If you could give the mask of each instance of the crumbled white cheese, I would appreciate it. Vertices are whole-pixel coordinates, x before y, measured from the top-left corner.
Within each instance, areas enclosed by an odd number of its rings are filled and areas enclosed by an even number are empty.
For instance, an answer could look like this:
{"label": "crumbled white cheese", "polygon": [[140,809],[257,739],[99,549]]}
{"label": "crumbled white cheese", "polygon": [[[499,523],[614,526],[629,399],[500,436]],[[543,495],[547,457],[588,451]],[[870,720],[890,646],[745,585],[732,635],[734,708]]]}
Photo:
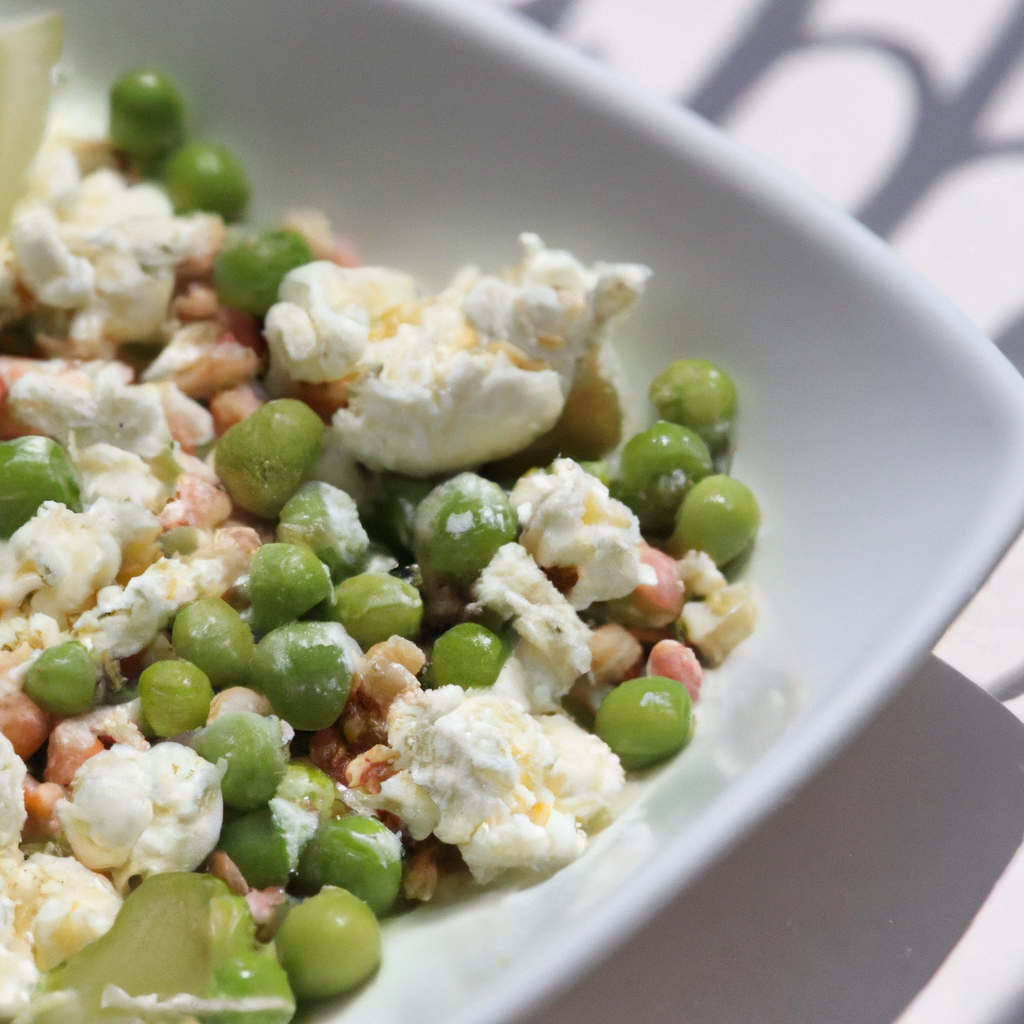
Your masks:
{"label": "crumbled white cheese", "polygon": [[320,821],[317,811],[301,807],[296,803],[285,798],[276,796],[269,801],[268,806],[275,824],[284,840],[290,871],[295,870],[301,854],[318,829]]}
{"label": "crumbled white cheese", "polygon": [[387,811],[394,814],[402,820],[414,840],[425,840],[434,830],[440,819],[440,810],[425,789],[415,783],[409,772],[400,772],[381,782],[379,794],[371,794],[363,790],[353,788],[342,790],[342,799],[351,809],[361,813],[371,813],[377,810]]}
{"label": "crumbled white cheese", "polygon": [[174,268],[188,260],[198,265],[208,264],[223,242],[224,228],[220,218],[206,213],[176,217],[165,192],[149,182],[129,185],[123,176],[107,167],[81,177],[75,153],[70,148],[50,145],[36,165],[29,197],[16,208],[10,230],[13,276],[42,304],[72,313],[66,339],[51,339],[50,345],[78,358],[110,357],[121,342],[155,338],[165,322],[174,284]]}
{"label": "crumbled white cheese", "polygon": [[85,513],[74,513],[60,502],[44,501],[35,515],[12,535],[8,546],[16,562],[15,577],[38,577],[42,585],[33,593],[32,608],[60,621],[62,617],[76,614],[88,605],[97,591],[113,583],[122,564],[122,552],[128,549],[138,552],[156,539],[160,529],[156,516],[130,501],[99,498]]}
{"label": "crumbled white cheese", "polygon": [[697,550],[689,550],[678,562],[678,574],[684,586],[686,597],[705,597],[726,586],[728,582],[715,564],[714,560],[705,552]]}
{"label": "crumbled white cheese", "polygon": [[201,598],[220,597],[247,573],[251,554],[238,544],[231,530],[224,529],[206,535],[196,552],[184,558],[161,558],[123,586],[110,585],[98,592],[95,606],[84,612],[73,624],[74,636],[95,653],[115,658],[123,658],[142,650],[182,607]]}
{"label": "crumbled white cheese", "polygon": [[717,588],[703,601],[690,601],[684,604],[680,619],[687,641],[697,648],[704,659],[712,665],[719,665],[735,647],[752,633],[757,619],[757,609],[749,584],[733,584]]}
{"label": "crumbled white cheese", "polygon": [[560,373],[567,391],[577,362],[588,346],[600,339],[609,322],[627,311],[643,291],[651,269],[637,264],[596,264],[588,269],[566,250],[549,250],[535,233],[519,235],[524,257],[520,263],[498,275],[479,278],[464,300],[464,309],[471,323],[488,338],[513,344],[532,358],[544,360]]}
{"label": "crumbled white cheese", "polygon": [[41,975],[35,965],[30,943],[17,934],[14,927],[15,910],[14,901],[0,892],[0,1020],[10,1020],[26,1009]]}
{"label": "crumbled white cheese", "polygon": [[417,323],[401,323],[391,337],[368,345],[360,362],[361,372],[350,388],[348,406],[335,412],[334,425],[353,454],[368,466],[420,476],[473,466],[517,451],[553,426],[565,403],[559,375],[542,363],[531,363],[511,346],[492,345],[469,325],[461,308],[462,286],[458,284],[423,305]]}
{"label": "crumbled white cheese", "polygon": [[83,367],[81,373],[55,373],[44,364],[18,378],[10,387],[8,406],[15,420],[51,437],[67,447],[72,434],[80,450],[99,443],[110,444],[146,458],[154,458],[169,449],[173,441],[161,399],[160,387],[152,384],[132,385],[124,383],[126,367],[117,363],[101,363]]}
{"label": "crumbled white cheese", "polygon": [[7,892],[15,904],[15,927],[32,945],[36,966],[44,972],[68,960],[93,940],[106,933],[112,925],[122,901],[110,881],[102,875],[90,870],[74,858],[36,853],[19,864],[15,858],[0,859],[0,877],[6,882]]}
{"label": "crumbled white cheese", "polygon": [[0,618],[0,650],[13,650],[23,644],[36,651],[40,651],[63,642],[66,637],[59,623],[53,618],[38,611],[27,616],[8,609]]}
{"label": "crumbled white cheese", "polygon": [[174,492],[174,481],[159,478],[149,464],[137,455],[107,443],[99,443],[80,450],[73,446],[70,453],[81,480],[81,498],[86,509],[101,498],[128,500],[156,514],[162,509]]}
{"label": "crumbled white cheese", "polygon": [[590,346],[599,343],[612,320],[629,307],[642,290],[649,270],[632,264],[584,267],[569,253],[547,250],[535,235],[523,235],[524,261],[496,277],[482,277],[472,266],[461,271],[441,294],[421,299],[411,277],[381,268],[342,268],[327,262],[313,262],[289,273],[265,322],[273,378],[285,386],[288,381],[349,380],[348,403],[335,413],[334,424],[350,451],[369,468],[423,475],[465,468],[517,452],[552,427],[561,412],[579,360]]}
{"label": "crumbled white cheese", "polygon": [[541,567],[574,567],[579,576],[565,596],[574,609],[584,609],[594,602],[622,597],[632,592],[639,584],[656,584],[655,571],[642,563],[640,555],[641,530],[637,518],[626,505],[610,497],[607,486],[569,459],[557,459],[547,472],[533,472],[521,477],[510,494],[510,503],[517,513],[522,531],[519,542]]}
{"label": "crumbled white cheese", "polygon": [[49,603],[58,613],[69,614],[82,609],[96,591],[115,580],[121,561],[121,549],[115,538],[94,518],[86,514],[71,512],[63,503],[48,501],[41,505],[36,515],[16,531],[11,538],[11,546],[20,564],[20,571],[38,573],[50,591]]}
{"label": "crumbled white cheese", "polygon": [[181,744],[166,741],[142,752],[121,743],[88,759],[74,774],[70,797],[57,803],[57,813],[74,854],[83,864],[95,870],[110,870],[115,886],[123,892],[132,876],[146,877],[159,872],[194,870],[215,847],[220,831],[223,809],[220,788],[221,770]]}
{"label": "crumbled white cheese", "polygon": [[23,785],[27,772],[25,765],[14,749],[7,737],[0,733],[0,850],[20,838],[21,831],[27,819],[24,800]]}
{"label": "crumbled white cheese", "polygon": [[520,544],[511,542],[499,549],[474,586],[474,596],[480,605],[492,609],[504,618],[513,618],[513,625],[520,638],[513,655],[506,663],[495,685],[497,692],[519,697],[530,712],[539,713],[558,710],[560,697],[566,693],[578,677],[589,671],[591,663],[590,630]]}
{"label": "crumbled white cheese", "polygon": [[332,262],[316,261],[297,268],[287,274],[279,289],[279,302],[268,311],[265,323],[265,333],[275,374],[285,373],[291,380],[317,382],[335,380],[346,375],[361,356],[369,340],[371,327],[387,310],[417,302],[418,291],[415,281],[406,273],[379,267],[344,268]]}
{"label": "crumbled white cheese", "polygon": [[457,686],[447,686],[436,690],[404,692],[392,705],[388,717],[388,744],[400,753],[395,766],[427,794],[438,810],[438,819],[433,831],[440,841],[457,844],[476,881],[485,882],[507,869],[520,867],[543,871],[568,863],[582,852],[587,838],[571,813],[557,809],[546,778],[556,759],[555,749],[536,720],[511,703],[491,693],[468,694]]}
{"label": "crumbled white cheese", "polygon": [[624,785],[625,777],[621,763],[605,742],[595,735],[584,731],[563,713],[539,716],[540,726],[555,749],[555,760],[546,777],[547,784],[554,794],[556,809],[572,814],[579,823],[586,827],[598,822],[610,812],[610,800]]}

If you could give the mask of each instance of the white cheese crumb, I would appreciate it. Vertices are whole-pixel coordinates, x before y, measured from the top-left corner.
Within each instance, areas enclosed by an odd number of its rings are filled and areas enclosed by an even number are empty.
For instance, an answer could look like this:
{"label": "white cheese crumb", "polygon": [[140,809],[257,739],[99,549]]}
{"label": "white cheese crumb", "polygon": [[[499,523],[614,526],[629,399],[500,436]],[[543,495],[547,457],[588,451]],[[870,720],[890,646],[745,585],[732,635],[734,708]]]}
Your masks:
{"label": "white cheese crumb", "polygon": [[576,610],[587,608],[591,603],[626,596],[639,585],[656,583],[655,571],[642,563],[640,556],[640,529],[638,519],[626,505],[610,497],[607,486],[569,459],[557,459],[547,472],[531,472],[519,480],[510,494],[510,502],[517,513],[522,531],[519,541],[541,567],[574,567],[578,573],[577,581],[564,596]]}
{"label": "white cheese crumb", "polygon": [[220,788],[221,770],[181,744],[165,741],[143,752],[121,743],[88,759],[74,774],[70,798],[57,803],[57,813],[76,858],[93,870],[110,870],[115,886],[123,892],[132,876],[146,877],[159,872],[194,870],[215,847],[220,831],[223,809]]}
{"label": "white cheese crumb", "polygon": [[27,819],[24,800],[23,785],[27,772],[25,765],[14,749],[7,737],[0,733],[0,850],[19,839],[23,827]]}
{"label": "white cheese crumb", "polygon": [[598,264],[586,268],[569,251],[548,249],[536,234],[524,233],[519,236],[524,255],[520,263],[498,275],[479,278],[466,297],[463,307],[471,323],[488,338],[512,343],[532,358],[543,359],[563,376],[566,392],[574,372],[575,364],[588,346],[600,339],[610,322],[627,311],[643,291],[651,269],[637,264]]}
{"label": "white cheese crumb", "polygon": [[172,447],[172,438],[162,402],[160,387],[151,384],[131,385],[125,383],[124,372],[127,368],[117,363],[96,363],[93,375],[55,373],[45,367],[27,372],[11,385],[8,400],[9,409],[17,421],[44,433],[67,448],[73,433],[75,442],[82,449],[98,443],[110,444],[146,458],[154,458]]}
{"label": "white cheese crumb", "polygon": [[555,749],[536,720],[509,702],[489,693],[469,695],[458,687],[450,686],[431,691],[415,691],[401,695],[392,705],[388,718],[388,744],[400,752],[396,766],[430,797],[439,812],[433,832],[440,841],[457,844],[476,881],[485,882],[508,868],[522,867],[545,871],[572,861],[585,848],[586,836],[571,814],[554,808],[554,798],[545,776],[556,760]]}
{"label": "white cheese crumb", "polygon": [[123,587],[114,585],[103,588],[98,594],[95,606],[84,612],[72,625],[75,636],[95,653],[115,658],[123,658],[142,650],[182,607],[201,598],[221,596],[247,573],[251,555],[236,543],[230,530],[218,530],[191,555],[185,558],[160,558]]}
{"label": "white cheese crumb", "polygon": [[727,585],[727,581],[715,564],[713,559],[705,552],[697,550],[690,550],[678,561],[678,574],[684,585],[686,596],[705,597]]}
{"label": "white cheese crumb", "polygon": [[734,584],[716,589],[703,601],[691,601],[684,604],[680,619],[687,639],[712,666],[720,664],[735,647],[752,633],[757,619],[757,608],[748,584]]}
{"label": "white cheese crumb", "polygon": [[591,632],[522,546],[511,542],[499,549],[474,586],[474,596],[480,605],[492,609],[504,618],[513,618],[513,625],[520,638],[513,655],[507,662],[495,685],[501,693],[506,685],[509,695],[520,692],[528,710],[539,713],[557,710],[559,698],[566,693],[579,676],[589,671],[591,663],[589,643]]}
{"label": "white cheese crumb", "polygon": [[80,450],[73,446],[70,453],[81,479],[81,494],[83,505],[87,508],[101,498],[128,500],[158,514],[174,492],[174,481],[160,479],[146,461],[137,455],[107,443],[99,443]]}
{"label": "white cheese crumb", "polygon": [[279,302],[268,311],[265,323],[265,333],[275,374],[287,374],[292,380],[318,382],[334,380],[345,376],[359,359],[368,343],[371,325],[390,309],[417,301],[418,291],[415,281],[406,273],[379,267],[344,268],[328,261],[315,261],[292,270],[285,277],[279,289]]}
{"label": "white cheese crumb", "polygon": [[122,901],[108,878],[90,870],[74,858],[36,853],[19,865],[14,858],[0,861],[0,874],[5,877],[9,893],[16,905],[16,926],[32,945],[36,966],[44,972],[64,962],[111,928]]}

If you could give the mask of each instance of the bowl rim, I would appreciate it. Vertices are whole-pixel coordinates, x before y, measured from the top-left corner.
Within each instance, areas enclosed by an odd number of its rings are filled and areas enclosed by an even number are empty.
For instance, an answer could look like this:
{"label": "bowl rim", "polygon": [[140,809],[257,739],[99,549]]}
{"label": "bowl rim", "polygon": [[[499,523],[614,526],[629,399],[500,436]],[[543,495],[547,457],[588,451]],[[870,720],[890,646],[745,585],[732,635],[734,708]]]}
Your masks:
{"label": "bowl rim", "polygon": [[808,243],[839,255],[863,280],[935,322],[937,342],[962,359],[984,385],[1003,418],[1009,471],[996,483],[970,542],[950,559],[938,582],[899,634],[886,638],[837,695],[814,710],[814,728],[787,732],[758,762],[758,770],[744,773],[715,798],[636,872],[588,911],[570,941],[522,960],[479,996],[449,1018],[451,1024],[489,1024],[523,1015],[565,988],[638,929],[668,900],[701,874],[837,754],[925,660],[941,633],[986,577],[1024,525],[1024,380],[1002,353],[953,303],[868,229],[792,175],[669,98],[575,50],[514,10],[469,0],[373,0],[425,20],[474,46],[512,61],[537,78],[650,135],[681,158],[699,162],[729,188],[785,223]]}

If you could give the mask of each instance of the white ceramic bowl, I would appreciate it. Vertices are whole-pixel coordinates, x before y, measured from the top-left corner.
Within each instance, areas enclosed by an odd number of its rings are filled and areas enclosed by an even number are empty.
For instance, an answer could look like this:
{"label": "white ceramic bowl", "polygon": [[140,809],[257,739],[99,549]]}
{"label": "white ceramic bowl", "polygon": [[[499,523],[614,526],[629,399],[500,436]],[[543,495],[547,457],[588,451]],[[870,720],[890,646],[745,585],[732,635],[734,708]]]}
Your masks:
{"label": "white ceramic bowl", "polygon": [[193,101],[198,132],[233,144],[253,175],[257,220],[297,201],[321,206],[362,241],[367,259],[408,267],[436,284],[467,258],[491,269],[514,259],[516,233],[529,228],[585,257],[645,261],[656,273],[621,349],[638,396],[654,372],[681,354],[707,355],[732,370],[743,404],[735,473],[754,486],[765,521],[751,572],[765,609],[759,634],[707,690],[696,741],[681,757],[635,789],[636,800],[575,864],[539,885],[498,887],[456,906],[424,908],[385,925],[385,963],[378,978],[350,1001],[312,1012],[316,1020],[481,1024],[514,1014],[570,978],[712,860],[840,747],[915,666],[1012,539],[1024,510],[1024,384],[996,348],[875,238],[789,178],[696,120],[501,14],[437,0],[160,0],[93,0],[66,4],[68,71],[75,83],[104,85],[126,66],[154,62],[175,73]]}

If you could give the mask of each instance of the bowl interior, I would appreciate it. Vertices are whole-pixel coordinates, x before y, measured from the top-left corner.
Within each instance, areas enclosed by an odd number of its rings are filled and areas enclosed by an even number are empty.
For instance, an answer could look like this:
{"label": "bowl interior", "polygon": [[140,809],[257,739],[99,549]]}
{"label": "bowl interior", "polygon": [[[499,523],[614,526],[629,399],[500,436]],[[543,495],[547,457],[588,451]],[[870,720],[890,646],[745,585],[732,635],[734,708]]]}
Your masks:
{"label": "bowl interior", "polygon": [[618,344],[639,406],[651,376],[674,357],[703,354],[730,369],[739,385],[742,411],[734,473],[755,488],[765,523],[750,570],[764,609],[758,635],[709,683],[695,743],[670,766],[631,787],[629,807],[578,862],[539,885],[504,884],[458,904],[423,909],[388,923],[382,975],[347,1003],[315,1009],[310,1019],[388,1022],[496,1019],[544,992],[689,877],[827,756],[918,661],[1013,536],[1024,505],[1024,386],[995,348],[872,237],[798,185],[702,125],[496,13],[435,3],[392,0],[235,0],[227,2],[92,0],[67,4],[67,73],[74,88],[102,87],[127,66],[155,63],[174,73],[193,102],[193,132],[229,142],[252,173],[257,222],[297,203],[320,206],[359,241],[367,261],[406,267],[436,286],[466,260],[491,270],[515,259],[517,232],[529,230],[588,259],[633,259],[654,267],[652,284]]}

